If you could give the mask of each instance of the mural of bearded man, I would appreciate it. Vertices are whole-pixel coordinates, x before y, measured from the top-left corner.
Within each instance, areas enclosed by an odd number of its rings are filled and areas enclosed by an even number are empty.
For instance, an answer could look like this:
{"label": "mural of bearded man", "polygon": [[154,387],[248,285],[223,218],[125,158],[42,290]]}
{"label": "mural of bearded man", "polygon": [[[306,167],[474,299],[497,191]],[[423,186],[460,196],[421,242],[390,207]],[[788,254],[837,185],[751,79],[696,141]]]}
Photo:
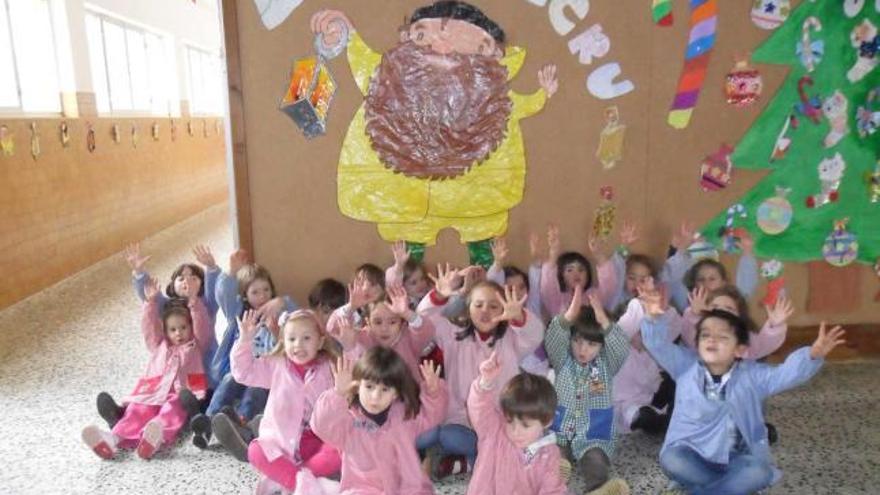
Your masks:
{"label": "mural of bearded man", "polygon": [[519,95],[507,87],[522,65],[526,51],[517,47],[505,47],[505,32],[479,9],[461,1],[442,1],[417,9],[400,32],[400,43],[381,55],[368,47],[342,11],[323,10],[311,17],[312,32],[322,35],[326,44],[335,44],[344,33],[349,33],[347,53],[352,74],[366,100],[350,124],[340,153],[337,182],[338,206],[347,217],[376,223],[381,237],[389,241],[404,240],[417,245],[433,244],[440,229],[454,228],[471,249],[471,260],[484,263],[492,261],[487,240],[506,232],[509,209],[521,202],[525,177],[525,154],[519,121],[541,110],[546,100],[557,91],[556,66],[547,65],[538,72],[539,89],[531,95]]}

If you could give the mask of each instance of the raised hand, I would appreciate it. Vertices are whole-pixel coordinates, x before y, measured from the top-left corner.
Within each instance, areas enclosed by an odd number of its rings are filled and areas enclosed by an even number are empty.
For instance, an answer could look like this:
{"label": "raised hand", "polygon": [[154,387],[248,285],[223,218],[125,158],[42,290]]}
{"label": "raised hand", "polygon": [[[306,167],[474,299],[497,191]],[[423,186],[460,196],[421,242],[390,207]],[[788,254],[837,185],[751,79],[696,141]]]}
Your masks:
{"label": "raised hand", "polygon": [[672,240],[671,243],[674,248],[679,251],[685,249],[693,243],[695,239],[695,230],[692,224],[685,221],[683,221],[680,226],[678,232],[673,232]]}
{"label": "raised hand", "polygon": [[212,269],[216,267],[216,262],[211,250],[208,246],[204,245],[196,245],[193,249],[193,253],[197,261],[208,269]]}
{"label": "raised hand", "polygon": [[439,390],[440,384],[440,375],[442,366],[440,365],[435,366],[433,361],[427,360],[419,364],[420,371],[424,379],[424,389],[428,395],[436,395]]}
{"label": "raised hand", "polygon": [[637,225],[632,223],[624,222],[619,235],[621,245],[628,247],[637,242],[639,238]]}
{"label": "raised hand", "polygon": [[820,325],[819,334],[816,340],[811,347],[810,352],[811,359],[816,359],[825,358],[836,346],[847,343],[844,338],[845,334],[845,330],[839,326],[834,326],[831,330],[826,332],[826,322],[822,321]]}
{"label": "raised hand", "polygon": [[356,345],[359,331],[347,316],[339,320],[339,333],[338,340],[344,350],[350,350]]}
{"label": "raised hand", "polygon": [[658,316],[665,313],[665,303],[663,295],[655,286],[652,277],[647,277],[644,283],[640,284],[637,288],[638,296],[647,314],[651,316]]}
{"label": "raised hand", "polygon": [[392,252],[394,259],[394,265],[400,270],[402,270],[404,266],[409,259],[410,255],[405,241],[401,240],[395,241],[392,245]]}
{"label": "raised hand", "polygon": [[540,241],[540,236],[535,233],[531,233],[529,238],[530,254],[531,259],[533,263],[541,264],[546,260],[546,255]]}
{"label": "raised hand", "polygon": [[608,258],[606,251],[606,247],[607,243],[605,239],[597,236],[590,235],[588,239],[588,249],[598,264],[604,263]]}
{"label": "raised hand", "polygon": [[517,290],[510,286],[504,286],[504,297],[500,294],[496,293],[497,298],[504,308],[501,314],[493,318],[492,322],[497,324],[503,321],[522,321],[524,317],[523,306],[527,299],[527,294],[520,297]]}
{"label": "raised hand", "polygon": [[493,351],[489,357],[479,365],[480,380],[481,384],[485,389],[492,385],[501,373],[501,364],[498,356],[497,351]]}
{"label": "raised hand", "polygon": [[572,290],[572,298],[568,308],[564,315],[565,320],[570,323],[574,323],[578,318],[583,301],[583,295],[584,289],[579,286],[575,286]]}
{"label": "raised hand", "polygon": [[247,264],[249,259],[246,250],[240,249],[235,251],[230,255],[229,262],[229,275],[235,276],[242,267]]}
{"label": "raised hand", "polygon": [[559,238],[559,230],[558,226],[554,224],[549,224],[547,232],[548,256],[551,261],[556,261],[561,253],[561,246]]}
{"label": "raised hand", "polygon": [[345,14],[340,11],[334,10],[320,10],[313,15],[310,21],[310,28],[313,33],[322,35],[325,44],[330,46],[337,44],[346,32],[351,33],[354,29],[352,24]]}
{"label": "raised hand", "polygon": [[265,303],[256,310],[257,316],[261,319],[267,321],[277,321],[280,315],[286,309],[286,301],[281,297],[275,297]]}
{"label": "raised hand", "polygon": [[360,272],[348,286],[349,298],[349,305],[351,309],[358,310],[370,302],[369,297],[369,283],[365,276]]}
{"label": "raised hand", "polygon": [[788,318],[794,313],[794,309],[792,303],[786,296],[783,295],[778,297],[776,303],[772,308],[769,306],[765,306],[766,312],[767,310],[768,320],[772,326],[779,326],[785,324]]}
{"label": "raised hand", "polygon": [[331,370],[335,380],[335,389],[338,394],[347,398],[352,390],[354,385],[353,376],[353,371],[355,362],[340,356],[335,365],[331,365]]}
{"label": "raised hand", "polygon": [[557,66],[552,64],[548,64],[541,68],[538,73],[538,77],[539,85],[545,90],[548,99],[554,95],[558,89]]}
{"label": "raised hand", "polygon": [[432,274],[428,274],[429,278],[434,282],[435,290],[442,298],[450,298],[455,292],[456,287],[459,275],[457,270],[451,268],[450,264],[446,263],[445,267],[441,264],[437,264],[437,277]]}
{"label": "raised hand", "polygon": [[457,291],[459,294],[466,295],[478,283],[486,279],[486,269],[478,265],[473,265],[460,270],[459,271],[459,275],[463,278],[462,287]]}
{"label": "raised hand", "polygon": [[386,291],[390,304],[388,305],[391,312],[405,318],[412,312],[409,306],[409,298],[404,288],[400,285],[391,285],[393,286],[388,286]]}
{"label": "raised hand", "polygon": [[688,295],[688,299],[691,310],[695,315],[699,315],[703,312],[708,310],[708,290],[704,287],[697,285]]}
{"label": "raised hand", "polygon": [[241,317],[237,317],[237,321],[241,335],[241,337],[249,341],[255,336],[259,327],[260,321],[259,317],[256,311],[252,310],[246,310]]}
{"label": "raised hand", "polygon": [[739,242],[739,246],[742,251],[744,255],[752,255],[754,251],[754,240],[748,232],[743,231],[740,238]]}
{"label": "raised hand", "polygon": [[135,274],[140,274],[144,272],[144,266],[151,256],[142,256],[140,252],[139,243],[132,243],[127,246],[124,252],[125,260],[132,269]]}
{"label": "raised hand", "polygon": [[610,319],[607,315],[597,294],[593,292],[588,294],[588,301],[593,309],[597,321],[603,330],[607,329],[611,323]]}
{"label": "raised hand", "polygon": [[159,284],[158,279],[154,277],[150,277],[145,281],[144,288],[144,296],[146,301],[154,301],[158,296],[160,292]]}
{"label": "raised hand", "polygon": [[493,264],[501,267],[504,263],[507,258],[509,251],[504,237],[497,237],[491,241],[491,249],[493,256]]}

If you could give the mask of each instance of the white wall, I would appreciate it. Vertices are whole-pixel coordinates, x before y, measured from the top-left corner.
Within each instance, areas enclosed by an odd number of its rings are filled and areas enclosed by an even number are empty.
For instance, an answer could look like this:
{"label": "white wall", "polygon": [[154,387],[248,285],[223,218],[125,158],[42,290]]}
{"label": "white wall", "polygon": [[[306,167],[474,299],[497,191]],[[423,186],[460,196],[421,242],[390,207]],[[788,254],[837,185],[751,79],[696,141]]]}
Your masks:
{"label": "white wall", "polygon": [[195,4],[188,0],[65,0],[66,13],[69,21],[70,40],[74,59],[74,77],[78,92],[93,92],[89,62],[84,17],[86,10],[93,6],[95,11],[135,24],[172,37],[174,41],[180,99],[187,99],[187,63],[184,48],[187,44],[219,54],[221,49],[221,32],[219,8],[219,0],[198,0]]}

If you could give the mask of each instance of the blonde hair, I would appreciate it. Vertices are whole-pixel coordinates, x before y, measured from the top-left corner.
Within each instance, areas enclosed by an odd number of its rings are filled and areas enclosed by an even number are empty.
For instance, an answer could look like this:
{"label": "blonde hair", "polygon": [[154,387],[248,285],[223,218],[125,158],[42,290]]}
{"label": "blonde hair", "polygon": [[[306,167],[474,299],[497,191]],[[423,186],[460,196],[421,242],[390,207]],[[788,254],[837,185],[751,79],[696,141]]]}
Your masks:
{"label": "blonde hair", "polygon": [[287,327],[298,321],[306,321],[311,323],[321,337],[324,337],[324,343],[318,355],[326,358],[335,360],[339,355],[335,341],[326,331],[314,311],[310,310],[298,310],[291,313],[284,312],[279,319],[280,327],[279,334],[275,345],[269,353],[270,356],[284,356],[284,332]]}

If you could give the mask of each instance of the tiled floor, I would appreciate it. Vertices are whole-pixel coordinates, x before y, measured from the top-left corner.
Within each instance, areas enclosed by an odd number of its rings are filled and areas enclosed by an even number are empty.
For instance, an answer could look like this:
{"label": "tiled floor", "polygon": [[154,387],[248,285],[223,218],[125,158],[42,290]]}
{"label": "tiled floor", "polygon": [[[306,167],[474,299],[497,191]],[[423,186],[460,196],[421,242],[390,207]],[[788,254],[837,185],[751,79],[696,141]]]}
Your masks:
{"label": "tiled floor", "polygon": [[[257,478],[252,469],[220,451],[199,452],[186,438],[175,448],[161,453],[149,463],[129,454],[110,462],[98,460],[80,441],[79,432],[88,423],[101,423],[94,406],[95,394],[104,389],[119,397],[131,389],[147,358],[138,327],[140,310],[130,285],[128,269],[120,256],[104,261],[0,313],[0,494],[62,493],[143,494],[249,493]],[[782,439],[773,451],[786,476],[770,494],[880,494],[880,396],[877,384],[880,361],[828,365],[809,386],[774,398],[768,403],[767,416],[778,428]],[[190,257],[189,248],[197,242],[211,245],[222,265],[232,248],[225,207],[217,207],[144,241],[141,249],[153,255],[148,268],[164,280],[179,262]],[[636,434],[622,440],[615,463],[617,473],[629,480],[635,494],[652,494],[665,482],[655,462],[660,441]],[[437,488],[440,494],[464,494],[465,480],[453,480]]]}

